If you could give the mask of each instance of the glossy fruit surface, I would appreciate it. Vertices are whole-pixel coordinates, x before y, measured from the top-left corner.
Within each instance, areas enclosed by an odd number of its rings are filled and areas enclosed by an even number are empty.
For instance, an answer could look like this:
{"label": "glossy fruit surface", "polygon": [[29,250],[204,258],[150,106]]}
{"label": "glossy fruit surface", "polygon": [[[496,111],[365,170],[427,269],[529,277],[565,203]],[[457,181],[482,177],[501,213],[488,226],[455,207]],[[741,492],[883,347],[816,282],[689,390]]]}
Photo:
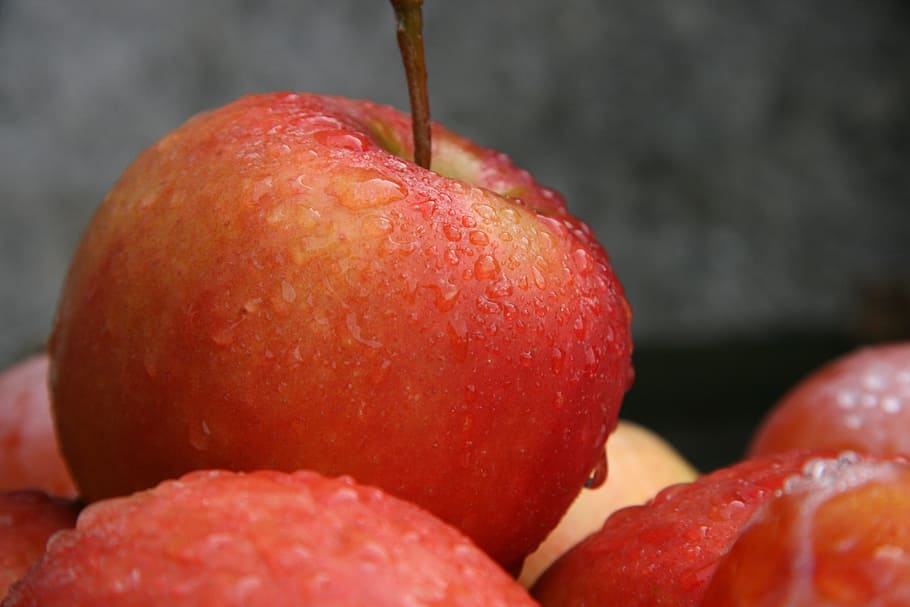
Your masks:
{"label": "glossy fruit surface", "polygon": [[910,605],[910,468],[906,462],[877,461],[852,454],[838,459],[819,460],[807,467],[805,476],[788,481],[783,495],[764,505],[720,563],[705,595],[704,607],[769,607],[783,605],[791,607],[896,607]]}
{"label": "glossy fruit surface", "polygon": [[329,479],[310,472],[288,474],[266,471],[243,474],[218,471],[197,471],[149,490],[92,504],[80,516],[76,529],[57,535],[38,565],[12,591],[5,607],[29,605],[79,607],[83,606],[132,607],[209,605],[216,606],[273,607],[305,605],[348,606],[533,606],[525,590],[461,533],[411,504],[344,479]]}
{"label": "glossy fruit surface", "polygon": [[811,448],[849,450],[879,455],[910,454],[910,342],[865,347],[850,353],[824,366],[801,381],[775,406],[756,432],[749,450],[750,454],[755,455],[796,448]]}
{"label": "glossy fruit surface", "polygon": [[49,362],[46,354],[41,353],[32,356],[0,372],[0,492],[21,489],[38,489],[57,496],[70,497],[75,495],[76,490],[59,450],[54,429],[49,398],[48,375]]}
{"label": "glossy fruit surface", "polygon": [[75,502],[51,496],[37,490],[0,491],[0,600],[6,595],[9,587],[23,576],[42,553],[49,538],[59,530],[71,528],[75,525],[78,509]]}
{"label": "glossy fruit surface", "polygon": [[545,607],[588,605],[621,605],[628,607],[675,606],[698,606],[720,558],[725,554],[755,510],[781,488],[785,480],[801,472],[803,465],[815,457],[812,452],[796,451],[741,462],[703,476],[691,483],[672,486],[662,491],[648,504],[621,509],[610,516],[601,529],[573,548],[547,570],[532,589],[532,595]]}
{"label": "glossy fruit surface", "polygon": [[128,493],[197,468],[316,470],[329,475],[347,474],[423,506],[464,531],[503,564],[514,569],[558,521],[598,462],[631,378],[630,312],[605,254],[586,226],[569,215],[562,199],[499,155],[435,126],[433,172],[410,163],[410,123],[405,114],[367,102],[290,93],[247,97],[192,119],[140,155],[106,197],[81,242],[65,283],[51,345],[55,410],[63,450],[83,495],[90,500]]}
{"label": "glossy fruit surface", "polygon": [[528,588],[559,556],[600,528],[608,516],[616,510],[628,506],[643,504],[669,485],[694,481],[698,474],[691,464],[663,438],[649,429],[633,422],[621,419],[608,439],[606,450],[609,464],[608,479],[600,487],[583,490],[557,525],[540,547],[526,559],[519,581]]}

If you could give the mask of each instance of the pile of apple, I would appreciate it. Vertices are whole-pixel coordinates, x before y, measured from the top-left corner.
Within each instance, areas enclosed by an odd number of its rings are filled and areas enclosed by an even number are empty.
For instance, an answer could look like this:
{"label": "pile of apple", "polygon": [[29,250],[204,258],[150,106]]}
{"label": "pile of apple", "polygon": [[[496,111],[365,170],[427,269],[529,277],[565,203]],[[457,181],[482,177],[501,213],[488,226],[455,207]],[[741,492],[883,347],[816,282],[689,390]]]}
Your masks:
{"label": "pile of apple", "polygon": [[[617,417],[632,376],[631,311],[605,252],[586,225],[568,212],[564,200],[501,155],[433,125],[371,102],[305,94],[281,93],[246,97],[191,119],[139,155],[105,198],[84,234],[66,278],[47,351],[0,375],[0,595],[3,606],[36,605],[547,605],[910,605],[910,463],[910,343],[864,350],[810,376],[773,410],[744,460],[701,477],[659,437]],[[402,31],[413,27],[413,12],[402,15]]]}

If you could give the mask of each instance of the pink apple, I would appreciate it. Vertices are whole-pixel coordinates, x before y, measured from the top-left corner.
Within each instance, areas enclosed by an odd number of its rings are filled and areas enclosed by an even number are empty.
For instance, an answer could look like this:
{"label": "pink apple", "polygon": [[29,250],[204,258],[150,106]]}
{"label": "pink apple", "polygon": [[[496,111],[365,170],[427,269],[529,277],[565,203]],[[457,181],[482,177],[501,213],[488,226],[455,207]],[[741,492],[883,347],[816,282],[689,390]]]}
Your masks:
{"label": "pink apple", "polygon": [[95,502],[81,513],[75,530],[58,533],[34,568],[10,592],[4,607],[157,607],[238,606],[247,607],[320,606],[533,607],[529,594],[462,534],[414,505],[344,479],[329,479],[308,471],[289,474],[267,471],[244,474],[219,471],[199,471],[130,496]]}
{"label": "pink apple", "polygon": [[0,491],[23,489],[36,489],[64,497],[73,497],[76,491],[59,450],[52,419],[48,383],[49,358],[45,353],[39,353],[31,356],[0,372]]}
{"label": "pink apple", "polygon": [[539,185],[502,154],[476,146],[435,124],[432,172],[413,164],[409,117],[388,107],[343,98],[287,93],[247,97],[191,119],[140,155],[107,196],[84,235],[65,282],[51,344],[55,411],[64,453],[84,496],[90,500],[128,493],[197,468],[316,470],[329,475],[347,474],[419,504],[464,531],[497,560],[514,571],[558,521],[597,464],[631,378],[630,310],[604,251],[584,224],[569,214],[560,195]]}
{"label": "pink apple", "polygon": [[53,497],[39,490],[0,491],[0,601],[6,595],[10,586],[22,577],[44,552],[46,543],[57,531],[74,527],[79,508],[76,502],[57,497]]}
{"label": "pink apple", "polygon": [[801,380],[775,405],[756,430],[749,449],[751,456],[798,448],[834,449],[853,450],[876,455],[910,454],[910,342],[894,342],[863,347],[830,361]]}

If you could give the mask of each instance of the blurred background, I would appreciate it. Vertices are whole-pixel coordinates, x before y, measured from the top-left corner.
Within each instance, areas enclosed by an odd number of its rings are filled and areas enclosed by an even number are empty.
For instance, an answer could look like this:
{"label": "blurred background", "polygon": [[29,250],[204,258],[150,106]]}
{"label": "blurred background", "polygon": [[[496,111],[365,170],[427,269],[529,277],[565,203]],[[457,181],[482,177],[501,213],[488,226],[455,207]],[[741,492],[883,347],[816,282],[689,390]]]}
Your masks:
{"label": "blurred background", "polygon": [[[516,163],[565,195],[571,210],[590,224],[608,250],[635,312],[637,383],[628,396],[622,415],[658,430],[704,471],[737,459],[758,419],[791,384],[818,364],[861,344],[910,337],[910,4],[902,0],[804,0],[800,2],[755,2],[751,0],[524,0],[520,2],[425,0],[425,26],[433,117],[459,133],[509,154]],[[200,110],[223,104],[245,93],[290,89],[368,98],[408,109],[391,8],[386,0],[80,0],[0,0],[0,366],[43,347],[62,279],[82,229],[119,174],[139,151]]]}

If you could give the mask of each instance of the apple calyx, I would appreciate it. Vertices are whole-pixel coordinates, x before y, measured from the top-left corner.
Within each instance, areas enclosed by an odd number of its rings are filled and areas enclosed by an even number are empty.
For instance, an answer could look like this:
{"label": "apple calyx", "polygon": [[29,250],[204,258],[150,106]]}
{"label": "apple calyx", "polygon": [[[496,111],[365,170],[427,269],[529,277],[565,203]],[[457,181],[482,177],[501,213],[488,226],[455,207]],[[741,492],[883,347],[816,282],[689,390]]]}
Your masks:
{"label": "apple calyx", "polygon": [[429,170],[431,161],[431,128],[425,57],[422,30],[422,0],[390,0],[396,15],[398,42],[405,70],[411,107],[415,163]]}

